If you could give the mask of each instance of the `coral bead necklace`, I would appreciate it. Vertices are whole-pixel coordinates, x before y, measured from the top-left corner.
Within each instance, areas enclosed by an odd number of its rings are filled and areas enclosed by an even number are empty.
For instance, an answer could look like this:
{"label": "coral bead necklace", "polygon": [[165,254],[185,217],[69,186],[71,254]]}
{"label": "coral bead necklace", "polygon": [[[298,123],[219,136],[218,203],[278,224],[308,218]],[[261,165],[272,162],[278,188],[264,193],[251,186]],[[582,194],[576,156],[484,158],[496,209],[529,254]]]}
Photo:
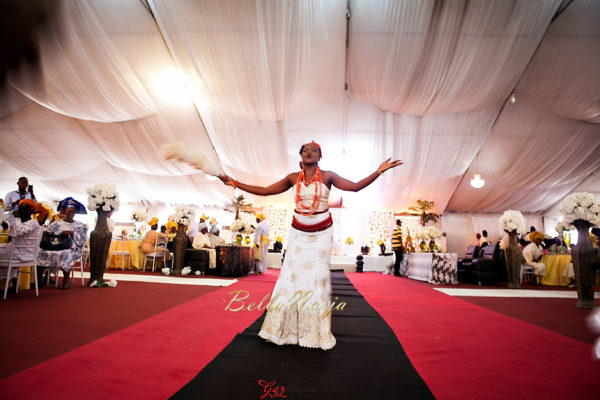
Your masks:
{"label": "coral bead necklace", "polygon": [[[305,173],[304,168],[299,172],[296,185],[296,197],[297,211],[301,214],[306,216],[314,214],[318,208],[321,200],[322,194],[322,177],[320,168],[317,166],[313,176],[309,182],[305,182]],[[300,195],[301,184],[303,184],[308,187],[312,183],[316,182],[315,188],[315,192],[311,206],[305,206],[302,202]]]}

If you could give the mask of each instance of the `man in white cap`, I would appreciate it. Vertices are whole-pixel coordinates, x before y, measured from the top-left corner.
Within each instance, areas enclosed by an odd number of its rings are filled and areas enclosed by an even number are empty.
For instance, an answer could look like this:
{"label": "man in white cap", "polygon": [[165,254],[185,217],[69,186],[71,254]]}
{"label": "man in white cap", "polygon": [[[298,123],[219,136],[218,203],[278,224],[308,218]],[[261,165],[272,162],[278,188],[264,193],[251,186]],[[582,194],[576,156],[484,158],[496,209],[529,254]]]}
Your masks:
{"label": "man in white cap", "polygon": [[256,274],[263,274],[267,269],[267,260],[269,241],[268,234],[269,236],[269,228],[264,215],[260,213],[256,215],[257,225],[255,231],[254,242],[257,248],[255,249],[256,269]]}
{"label": "man in white cap", "polygon": [[224,239],[219,237],[220,231],[217,225],[217,222],[215,218],[211,218],[210,221],[210,228],[208,233],[208,237],[210,241],[211,245],[211,247],[215,247],[220,245],[224,245],[226,242]]}

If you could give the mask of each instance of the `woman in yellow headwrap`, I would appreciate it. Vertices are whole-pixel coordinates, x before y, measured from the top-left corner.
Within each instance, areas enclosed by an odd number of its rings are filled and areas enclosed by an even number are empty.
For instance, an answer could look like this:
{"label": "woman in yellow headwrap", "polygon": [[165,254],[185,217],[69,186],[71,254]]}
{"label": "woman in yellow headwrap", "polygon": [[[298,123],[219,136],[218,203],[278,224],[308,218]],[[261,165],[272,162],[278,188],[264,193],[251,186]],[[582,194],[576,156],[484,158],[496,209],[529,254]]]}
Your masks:
{"label": "woman in yellow headwrap", "polygon": [[[153,217],[148,223],[152,229],[146,233],[144,237],[140,248],[144,254],[153,253],[163,253],[165,260],[166,261],[170,260],[170,254],[169,250],[165,247],[157,246],[157,242],[162,239],[166,242],[168,239],[168,237],[157,230],[159,221],[157,217]],[[144,268],[145,271],[145,265]]]}

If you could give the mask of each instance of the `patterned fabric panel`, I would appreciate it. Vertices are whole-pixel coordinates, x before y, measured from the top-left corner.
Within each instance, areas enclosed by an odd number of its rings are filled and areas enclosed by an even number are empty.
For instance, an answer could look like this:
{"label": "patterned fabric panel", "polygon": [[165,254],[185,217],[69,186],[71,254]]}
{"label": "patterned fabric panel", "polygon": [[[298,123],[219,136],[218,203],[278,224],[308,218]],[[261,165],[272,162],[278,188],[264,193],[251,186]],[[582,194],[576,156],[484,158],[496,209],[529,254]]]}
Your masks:
{"label": "patterned fabric panel", "polygon": [[432,274],[431,283],[444,284],[458,284],[457,275],[457,253],[434,253],[432,263]]}

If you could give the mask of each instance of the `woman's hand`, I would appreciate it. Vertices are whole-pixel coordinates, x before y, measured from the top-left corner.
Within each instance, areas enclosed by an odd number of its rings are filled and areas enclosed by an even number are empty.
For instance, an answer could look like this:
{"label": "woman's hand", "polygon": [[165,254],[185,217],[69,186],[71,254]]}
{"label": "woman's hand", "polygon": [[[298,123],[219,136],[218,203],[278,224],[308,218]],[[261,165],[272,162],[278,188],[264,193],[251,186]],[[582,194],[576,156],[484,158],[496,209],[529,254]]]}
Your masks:
{"label": "woman's hand", "polygon": [[390,161],[391,157],[386,160],[378,167],[377,171],[380,175],[381,174],[387,170],[401,165],[404,163],[400,160]]}
{"label": "woman's hand", "polygon": [[225,185],[230,186],[236,188],[237,186],[237,182],[227,175],[223,174],[224,175],[219,175],[218,177]]}

